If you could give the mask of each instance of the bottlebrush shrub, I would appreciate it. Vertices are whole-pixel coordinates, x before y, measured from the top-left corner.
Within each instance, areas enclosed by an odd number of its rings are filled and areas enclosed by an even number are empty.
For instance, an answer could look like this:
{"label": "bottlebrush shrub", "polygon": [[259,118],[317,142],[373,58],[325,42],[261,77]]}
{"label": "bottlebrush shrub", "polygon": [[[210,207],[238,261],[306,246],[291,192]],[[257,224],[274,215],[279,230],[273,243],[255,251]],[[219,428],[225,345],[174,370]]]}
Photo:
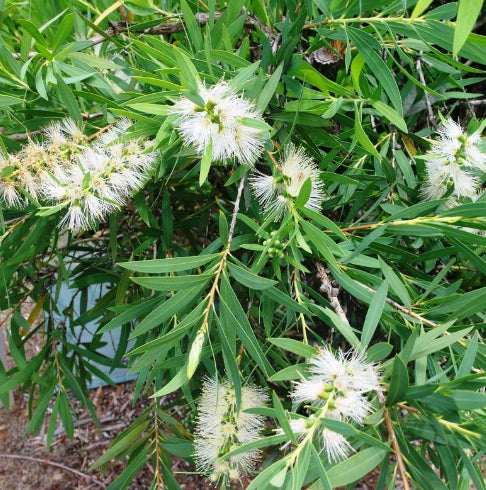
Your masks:
{"label": "bottlebrush shrub", "polygon": [[[486,323],[485,201],[484,80],[486,41],[479,23],[471,34],[482,7],[482,0],[452,2],[402,1],[177,1],[85,2],[53,2],[6,2],[1,36],[0,139],[0,307],[7,312],[10,361],[0,369],[0,399],[7,407],[12,389],[29,394],[30,431],[38,432],[47,417],[45,440],[50,447],[58,423],[73,437],[75,397],[97,418],[87,393],[95,377],[111,384],[110,371],[124,366],[137,375],[133,400],[148,394],[150,407],[124,429],[93,467],[102,467],[115,457],[124,461],[124,469],[108,488],[128,488],[138,471],[148,463],[155,473],[152,488],[180,489],[173,459],[184,458],[210,487],[262,489],[327,489],[354,485],[372,470],[377,488],[484,488],[486,351],[481,333]],[[102,354],[107,334],[118,340],[113,356]],[[60,305],[59,296],[68,286],[73,293],[69,308]],[[34,304],[27,318],[22,306],[28,298]],[[41,350],[29,348],[35,338]]]}

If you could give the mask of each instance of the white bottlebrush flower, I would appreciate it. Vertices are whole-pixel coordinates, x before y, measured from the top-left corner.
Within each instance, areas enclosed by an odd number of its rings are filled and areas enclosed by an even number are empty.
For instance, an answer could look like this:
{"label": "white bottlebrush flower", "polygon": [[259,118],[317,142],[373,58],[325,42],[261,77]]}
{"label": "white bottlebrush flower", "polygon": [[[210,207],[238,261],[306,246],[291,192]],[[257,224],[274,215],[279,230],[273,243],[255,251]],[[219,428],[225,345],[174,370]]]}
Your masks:
{"label": "white bottlebrush flower", "polygon": [[194,442],[194,455],[198,470],[208,475],[211,480],[215,482],[238,480],[242,474],[246,473],[253,469],[259,455],[259,451],[249,451],[222,461],[217,460],[238,445],[251,442],[257,439],[263,426],[264,418],[259,415],[245,413],[244,410],[265,405],[269,399],[262,389],[252,386],[243,386],[241,390],[241,401],[239,411],[237,407],[236,392],[227,380],[206,379],[203,384],[202,393],[198,406],[198,414]]}
{"label": "white bottlebrush flower", "polygon": [[290,202],[295,200],[298,196],[304,183],[310,178],[311,184],[311,194],[305,206],[307,208],[319,212],[322,201],[324,197],[323,183],[320,179],[318,166],[312,159],[308,157],[302,147],[296,147],[291,144],[285,149],[284,158],[279,164],[278,174],[274,176],[270,176],[255,170],[250,178],[250,182],[256,197],[263,208],[264,212],[270,213],[278,211],[277,220],[289,209]]}
{"label": "white bottlebrush flower", "polygon": [[323,446],[327,454],[328,458],[331,462],[336,462],[340,460],[345,459],[349,453],[352,449],[351,445],[343,435],[324,427],[321,434]]}
{"label": "white bottlebrush flower", "polygon": [[52,123],[44,130],[45,140],[42,144],[31,141],[16,154],[0,160],[0,198],[10,206],[21,207],[29,202],[24,195],[32,197],[37,200],[44,200],[48,204],[65,206],[67,210],[60,223],[61,226],[77,232],[88,228],[125,204],[134,191],[141,189],[148,178],[156,153],[151,151],[146,141],[140,138],[122,142],[117,141],[133,123],[127,119],[122,119],[101,137],[89,144],[82,129],[72,119],[66,119]]}
{"label": "white bottlebrush flower", "polygon": [[318,377],[310,377],[308,378],[296,383],[293,391],[291,394],[292,398],[297,405],[308,402],[312,402],[320,399],[320,395],[324,392],[326,387],[327,387],[327,383]]}
{"label": "white bottlebrush flower", "polygon": [[4,181],[0,181],[0,198],[10,207],[22,207],[25,201],[20,194],[16,188],[15,184],[11,181],[6,180]]}
{"label": "white bottlebrush flower", "polygon": [[[312,414],[308,419],[296,419],[294,423],[298,424],[299,434],[293,430],[299,441],[304,441],[304,437],[315,438],[326,452],[330,463],[346,458],[352,448],[347,439],[342,435],[326,427],[325,419],[330,419],[361,424],[372,411],[372,407],[365,395],[370,391],[380,391],[380,378],[377,367],[371,363],[367,362],[363,354],[352,351],[344,352],[340,349],[335,353],[327,347],[322,347],[319,352],[310,358],[309,374],[301,380],[295,383],[291,396],[296,407],[304,403]],[[276,433],[284,433],[279,429]],[[312,419],[312,424],[307,423]]]}
{"label": "white bottlebrush flower", "polygon": [[379,391],[380,387],[379,383],[380,381],[376,367],[371,363],[367,362],[364,355],[352,350],[345,352],[339,349],[336,356],[329,348],[325,347],[320,349],[319,353],[310,359],[310,372],[324,381],[334,386],[339,390],[351,390],[360,393],[365,393],[371,391]]}
{"label": "white bottlebrush flower", "polygon": [[468,135],[457,122],[449,118],[441,126],[438,130],[439,138],[433,142],[431,149],[426,155],[426,179],[422,188],[422,195],[427,200],[441,199],[451,188],[451,197],[448,203],[449,207],[456,204],[458,199],[464,198],[477,199],[480,184],[479,173],[486,171],[486,156],[479,146],[482,139],[478,131]]}
{"label": "white bottlebrush flower", "polygon": [[[309,374],[301,380],[295,383],[291,396],[296,406],[304,403],[310,406],[317,419],[317,423],[321,423],[321,418],[325,418],[343,421],[352,421],[362,425],[364,419],[372,412],[372,407],[366,396],[368,392],[380,392],[380,378],[377,367],[371,363],[367,362],[363,354],[352,351],[344,352],[340,349],[335,353],[326,347],[322,347],[318,353],[310,358]],[[351,447],[345,437],[326,428],[325,423],[322,432],[322,444],[332,462],[346,457]]]}
{"label": "white bottlebrush flower", "polygon": [[253,119],[263,122],[260,114],[252,102],[238,95],[224,82],[220,82],[213,86],[207,87],[201,83],[197,95],[201,102],[199,104],[187,98],[182,98],[175,103],[172,109],[173,113],[179,116],[175,121],[175,125],[182,137],[185,144],[193,146],[201,156],[211,146],[213,161],[220,160],[234,159],[243,164],[253,164],[261,153],[266,137],[266,131],[246,125],[245,119]]}

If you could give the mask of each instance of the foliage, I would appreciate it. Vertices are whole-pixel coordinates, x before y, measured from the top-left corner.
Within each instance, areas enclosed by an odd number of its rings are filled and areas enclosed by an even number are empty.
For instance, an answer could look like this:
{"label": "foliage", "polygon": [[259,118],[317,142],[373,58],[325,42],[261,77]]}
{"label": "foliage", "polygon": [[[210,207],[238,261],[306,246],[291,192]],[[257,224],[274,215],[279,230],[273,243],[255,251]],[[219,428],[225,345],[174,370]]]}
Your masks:
{"label": "foliage", "polygon": [[[153,488],[180,488],[171,469],[171,457],[182,457],[194,465],[193,424],[203,377],[227,379],[239,407],[247,384],[265,388],[272,401],[249,411],[268,421],[259,438],[222,450],[218,464],[249,451],[262,450],[262,461],[244,481],[248,488],[330,488],[353,484],[378,466],[377,489],[392,488],[398,475],[407,488],[485,488],[483,476],[486,349],[482,340],[486,306],[485,261],[486,200],[482,194],[451,201],[452,187],[435,200],[423,199],[428,157],[442,119],[452,116],[480,138],[486,57],[485,36],[471,32],[482,9],[482,0],[452,2],[361,0],[254,0],[216,1],[168,0],[17,2],[2,0],[0,42],[0,145],[5,158],[20,151],[28,138],[45,141],[41,128],[70,116],[91,139],[125,117],[134,121],[121,140],[148,139],[156,156],[148,180],[129,202],[86,231],[67,231],[58,226],[67,208],[25,194],[25,207],[0,207],[0,308],[11,312],[7,338],[14,367],[0,366],[0,398],[5,405],[13,388],[29,393],[30,431],[39,431],[49,406],[48,446],[59,420],[73,437],[72,398],[77,397],[96,418],[87,390],[94,377],[112,383],[99,365],[113,369],[127,365],[136,375],[135,402],[143,391],[152,397],[152,406],[120,434],[96,465],[100,467],[113,458],[126,458],[125,470],[108,488],[125,488],[148,460],[154,469]],[[292,404],[293,383],[308,376],[308,360],[328,346],[359,352],[381,368],[381,389],[366,396],[370,414],[360,423],[319,414],[323,428],[345,437],[355,452],[340,462],[327,457],[316,437],[297,437],[295,420],[312,418],[312,409]],[[224,79],[235,97],[250,101],[234,126],[254,136],[255,168],[235,150],[217,153],[231,157],[223,161],[214,159],[215,138],[195,147],[185,144],[180,113],[171,108],[180,100],[203,106],[202,87],[212,87]],[[298,174],[277,180],[280,164],[292,144],[318,167],[302,180]],[[269,199],[284,198],[285,206],[261,207],[250,186],[263,176],[272,176]],[[101,353],[108,332],[121,332],[113,359]],[[58,300],[64,287],[74,291],[71,306],[63,312]],[[33,336],[42,336],[43,349],[31,357],[25,351]],[[19,309],[29,296],[36,304],[27,319]],[[98,332],[87,340],[78,333],[94,321]],[[475,168],[474,185],[481,188],[485,169]],[[4,165],[0,179],[7,180],[13,168]],[[297,192],[291,191],[293,178],[300,179]],[[91,305],[94,285],[100,291]]]}

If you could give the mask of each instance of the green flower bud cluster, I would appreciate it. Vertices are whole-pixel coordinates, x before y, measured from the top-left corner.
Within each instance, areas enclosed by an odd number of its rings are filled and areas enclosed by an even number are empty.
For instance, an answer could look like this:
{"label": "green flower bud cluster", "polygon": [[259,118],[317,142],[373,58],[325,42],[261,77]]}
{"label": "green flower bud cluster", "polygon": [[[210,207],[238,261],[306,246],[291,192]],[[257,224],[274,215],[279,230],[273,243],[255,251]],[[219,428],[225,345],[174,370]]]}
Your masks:
{"label": "green flower bud cluster", "polygon": [[264,240],[262,245],[266,246],[270,245],[268,249],[268,254],[270,258],[278,257],[279,258],[283,258],[285,255],[283,250],[284,250],[286,244],[281,242],[277,237],[277,231],[273,230],[270,234],[270,239]]}

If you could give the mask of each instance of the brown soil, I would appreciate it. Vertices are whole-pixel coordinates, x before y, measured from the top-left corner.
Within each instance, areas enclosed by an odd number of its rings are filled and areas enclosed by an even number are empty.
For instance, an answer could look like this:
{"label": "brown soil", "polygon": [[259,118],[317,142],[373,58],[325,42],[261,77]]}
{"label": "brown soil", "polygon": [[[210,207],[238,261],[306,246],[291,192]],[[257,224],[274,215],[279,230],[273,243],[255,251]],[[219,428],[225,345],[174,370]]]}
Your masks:
{"label": "brown soil", "polygon": [[[123,471],[123,461],[112,461],[103,472],[99,470],[89,471],[89,467],[102,455],[114,438],[146,408],[147,404],[145,400],[140,400],[132,408],[133,383],[128,383],[115,388],[102,387],[92,391],[91,398],[95,403],[98,416],[103,430],[99,431],[85,410],[77,410],[77,419],[73,441],[69,440],[61,426],[58,426],[50,451],[46,449],[45,433],[48,421],[47,419],[38,435],[25,434],[28,423],[26,400],[17,396],[15,400],[15,406],[11,412],[7,412],[4,408],[0,408],[0,490],[60,490],[105,488]],[[184,461],[174,459],[173,469],[182,488],[190,490],[210,488],[198,475],[191,474],[194,470]],[[128,487],[132,490],[145,490],[149,488],[153,477],[153,469],[148,463]]]}

